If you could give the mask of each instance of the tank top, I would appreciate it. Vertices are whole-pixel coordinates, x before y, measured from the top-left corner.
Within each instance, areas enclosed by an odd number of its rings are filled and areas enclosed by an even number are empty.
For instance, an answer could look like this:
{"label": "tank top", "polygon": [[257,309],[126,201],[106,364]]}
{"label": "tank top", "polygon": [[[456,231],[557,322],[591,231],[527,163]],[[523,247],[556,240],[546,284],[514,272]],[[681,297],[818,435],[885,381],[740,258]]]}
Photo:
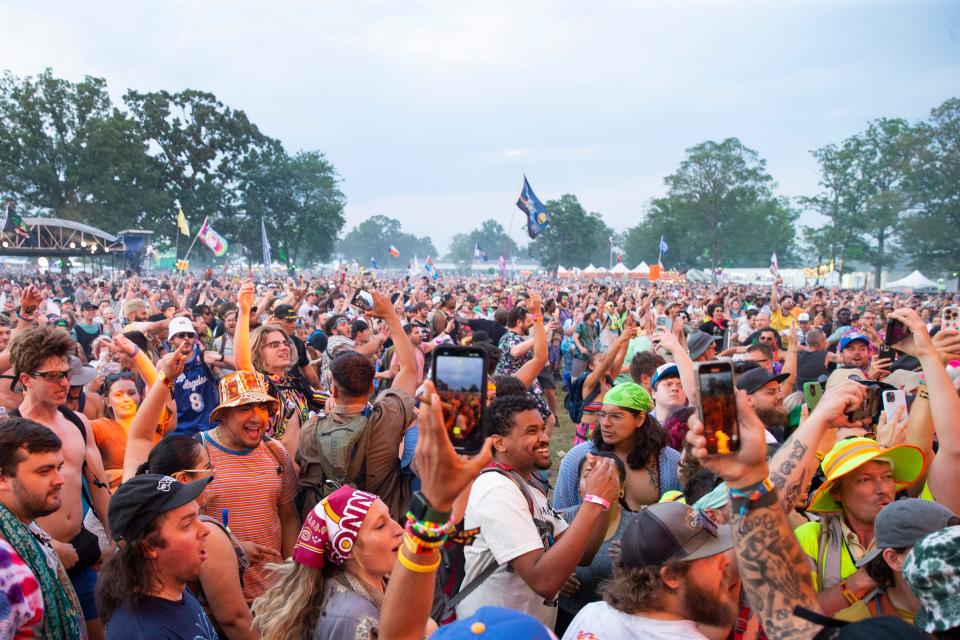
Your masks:
{"label": "tank top", "polygon": [[212,374],[204,362],[202,352],[195,344],[193,357],[186,363],[183,373],[174,380],[173,395],[177,409],[177,434],[192,435],[200,431],[205,431],[211,428],[209,416],[218,403],[218,394]]}

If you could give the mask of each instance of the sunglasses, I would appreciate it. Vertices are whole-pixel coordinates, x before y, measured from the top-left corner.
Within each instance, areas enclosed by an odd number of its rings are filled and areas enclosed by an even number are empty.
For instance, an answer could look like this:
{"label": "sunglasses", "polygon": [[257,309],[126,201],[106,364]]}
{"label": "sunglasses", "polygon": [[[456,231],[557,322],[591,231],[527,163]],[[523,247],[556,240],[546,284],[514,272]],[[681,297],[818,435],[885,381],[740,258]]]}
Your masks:
{"label": "sunglasses", "polygon": [[289,346],[290,342],[286,340],[280,340],[276,341],[269,342],[264,344],[263,347],[269,349],[277,349],[284,345]]}
{"label": "sunglasses", "polygon": [[195,333],[185,332],[179,332],[181,333],[174,334],[173,338],[178,338],[182,339],[195,338],[196,334]]}
{"label": "sunglasses", "polygon": [[35,378],[41,378],[50,383],[57,383],[65,379],[68,379],[70,375],[70,370],[65,371],[57,371],[35,372],[29,372],[28,375]]}

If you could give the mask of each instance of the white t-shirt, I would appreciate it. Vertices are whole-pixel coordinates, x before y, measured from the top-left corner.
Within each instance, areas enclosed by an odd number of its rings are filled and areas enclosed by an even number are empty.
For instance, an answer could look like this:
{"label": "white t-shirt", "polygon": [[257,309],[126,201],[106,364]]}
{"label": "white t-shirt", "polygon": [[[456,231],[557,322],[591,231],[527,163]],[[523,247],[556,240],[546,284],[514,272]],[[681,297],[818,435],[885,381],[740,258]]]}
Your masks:
{"label": "white t-shirt", "polygon": [[592,640],[615,640],[641,638],[648,640],[708,640],[699,630],[695,623],[689,620],[661,620],[643,617],[639,615],[623,613],[602,601],[586,605],[575,617],[567,629],[562,640],[578,640],[578,638],[588,638]]}
{"label": "white t-shirt", "polygon": [[[483,606],[496,606],[514,609],[530,614],[552,629],[556,621],[557,607],[544,604],[544,598],[536,594],[516,572],[507,571],[508,562],[531,551],[544,548],[522,491],[511,478],[496,472],[486,472],[479,476],[472,487],[465,515],[464,529],[479,527],[480,531],[473,544],[464,548],[465,568],[464,587],[495,562],[501,566],[458,605],[456,612],[459,619],[466,618]],[[568,526],[561,516],[550,508],[547,498],[534,488],[530,487],[537,518],[553,524],[553,538],[558,537]]]}

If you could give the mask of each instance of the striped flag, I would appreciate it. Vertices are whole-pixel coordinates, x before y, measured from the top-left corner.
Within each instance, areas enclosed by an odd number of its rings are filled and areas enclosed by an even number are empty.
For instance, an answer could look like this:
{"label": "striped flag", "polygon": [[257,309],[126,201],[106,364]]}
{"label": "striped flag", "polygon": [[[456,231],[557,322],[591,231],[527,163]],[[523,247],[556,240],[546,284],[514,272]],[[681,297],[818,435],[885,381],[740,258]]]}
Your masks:
{"label": "striped flag", "polygon": [[389,248],[389,252],[392,257],[400,257],[400,252],[395,246],[391,244]]}

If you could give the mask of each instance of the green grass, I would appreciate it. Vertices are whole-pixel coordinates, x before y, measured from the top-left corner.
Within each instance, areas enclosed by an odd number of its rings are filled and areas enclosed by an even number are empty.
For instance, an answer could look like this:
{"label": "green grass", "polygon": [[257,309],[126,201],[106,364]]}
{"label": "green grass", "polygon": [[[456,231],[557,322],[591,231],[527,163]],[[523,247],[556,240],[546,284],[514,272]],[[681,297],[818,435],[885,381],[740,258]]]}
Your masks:
{"label": "green grass", "polygon": [[564,406],[565,394],[561,384],[558,384],[557,393],[557,424],[550,441],[551,466],[550,475],[550,486],[555,486],[555,481],[561,458],[561,452],[567,452],[572,448],[576,425],[572,422]]}

